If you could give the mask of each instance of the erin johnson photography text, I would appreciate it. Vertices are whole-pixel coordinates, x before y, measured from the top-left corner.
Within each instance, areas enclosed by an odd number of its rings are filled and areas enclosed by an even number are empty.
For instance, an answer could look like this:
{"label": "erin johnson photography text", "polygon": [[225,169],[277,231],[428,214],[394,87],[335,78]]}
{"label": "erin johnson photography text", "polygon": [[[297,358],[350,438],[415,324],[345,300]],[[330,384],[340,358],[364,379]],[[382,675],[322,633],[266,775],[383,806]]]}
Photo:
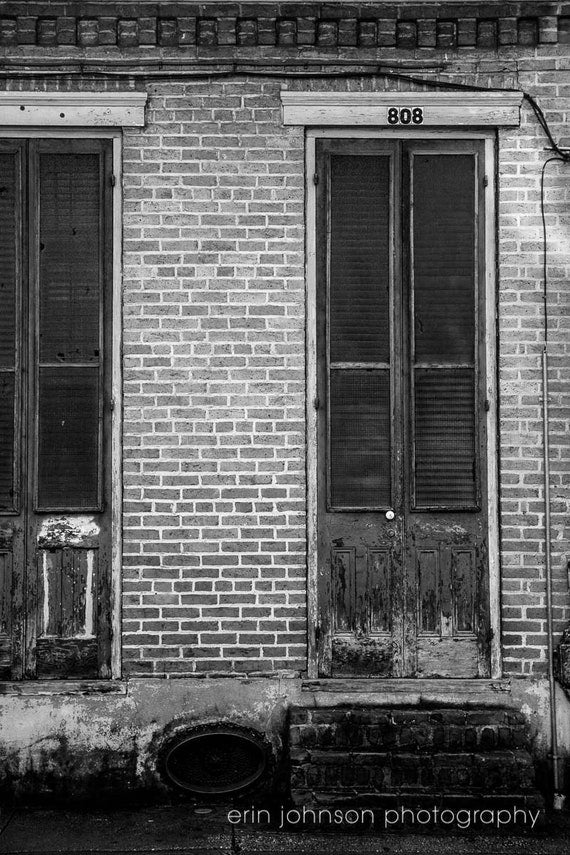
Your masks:
{"label": "erin johnson photography text", "polygon": [[226,816],[231,825],[270,826],[281,828],[316,826],[368,827],[377,826],[387,829],[410,827],[458,828],[462,830],[475,827],[502,828],[517,825],[534,829],[543,811],[516,806],[493,808],[464,808],[452,809],[435,805],[423,808],[411,808],[400,806],[384,809],[360,808],[311,808],[307,807],[293,808],[281,806],[274,810],[251,808],[230,810]]}

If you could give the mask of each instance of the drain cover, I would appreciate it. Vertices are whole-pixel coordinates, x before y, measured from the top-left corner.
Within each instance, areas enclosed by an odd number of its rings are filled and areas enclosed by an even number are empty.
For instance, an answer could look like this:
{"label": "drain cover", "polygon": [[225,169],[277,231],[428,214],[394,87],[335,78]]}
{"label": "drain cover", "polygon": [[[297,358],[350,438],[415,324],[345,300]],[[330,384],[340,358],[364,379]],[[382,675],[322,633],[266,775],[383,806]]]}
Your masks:
{"label": "drain cover", "polygon": [[267,765],[267,753],[261,737],[245,729],[230,728],[226,726],[212,726],[207,729],[181,734],[170,744],[164,759],[164,768],[171,783],[187,791],[197,794],[221,795],[237,793],[251,786],[262,777]]}

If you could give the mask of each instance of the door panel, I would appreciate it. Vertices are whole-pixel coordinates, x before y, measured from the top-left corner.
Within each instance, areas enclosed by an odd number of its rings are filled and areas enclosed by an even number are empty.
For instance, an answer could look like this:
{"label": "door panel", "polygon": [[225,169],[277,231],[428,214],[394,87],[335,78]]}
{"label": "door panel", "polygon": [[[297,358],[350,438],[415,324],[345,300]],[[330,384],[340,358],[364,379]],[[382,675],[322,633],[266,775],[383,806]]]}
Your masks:
{"label": "door panel", "polygon": [[[320,459],[319,499],[320,585],[322,603],[320,630],[321,661],[326,672],[334,676],[365,674],[369,676],[397,676],[402,668],[402,518],[399,479],[394,476],[399,463],[393,450],[400,445],[401,424],[395,417],[400,379],[394,368],[400,341],[393,334],[394,290],[394,144],[360,142],[357,151],[346,152],[346,146],[331,141],[321,155],[320,170],[323,175],[323,189],[320,195],[321,240],[319,246],[322,269],[327,271],[320,292],[321,309],[319,334],[320,385],[326,405],[320,408],[319,437]],[[391,520],[386,519],[387,509],[399,508]]]}
{"label": "door panel", "polygon": [[[6,333],[0,355],[0,390],[6,402],[0,419],[0,593],[0,672],[3,678],[110,677],[110,446],[104,441],[110,422],[109,394],[110,372],[104,355],[110,344],[107,291],[110,271],[111,142],[103,140],[31,140],[0,142],[0,177],[9,191],[0,195],[0,314]],[[15,328],[9,339],[8,318]]]}
{"label": "door panel", "polygon": [[332,546],[326,564],[331,567],[331,662],[330,673],[332,677],[359,674],[369,676],[398,676],[402,660],[401,641],[402,620],[396,605],[402,598],[401,583],[402,571],[401,529],[397,522],[390,522],[373,513],[362,513],[357,515],[343,515],[340,523],[333,521],[327,533]]}
{"label": "door panel", "polygon": [[482,199],[483,191],[482,147],[478,143],[450,142],[321,141],[318,147],[318,361],[319,417],[318,421],[319,673],[334,676],[484,676],[488,674],[488,590],[487,581],[484,402],[481,379],[484,374],[481,288],[483,234]]}

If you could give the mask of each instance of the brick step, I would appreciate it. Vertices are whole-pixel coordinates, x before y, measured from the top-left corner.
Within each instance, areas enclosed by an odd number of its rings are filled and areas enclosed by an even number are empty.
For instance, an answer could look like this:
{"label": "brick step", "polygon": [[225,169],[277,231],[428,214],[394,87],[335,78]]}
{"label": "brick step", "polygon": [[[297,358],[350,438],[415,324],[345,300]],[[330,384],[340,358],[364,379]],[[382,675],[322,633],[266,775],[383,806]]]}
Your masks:
{"label": "brick step", "polygon": [[292,801],[296,805],[374,805],[380,807],[396,803],[404,805],[435,804],[491,804],[500,801],[543,807],[543,799],[535,787],[535,772],[523,714],[515,710],[503,708],[454,708],[384,707],[355,704],[349,707],[294,707],[290,710],[289,733]]}
{"label": "brick step", "polygon": [[302,749],[388,751],[396,750],[426,752],[487,752],[513,750],[526,747],[528,741],[524,717],[519,711],[508,709],[436,709],[364,707],[349,708],[311,708],[293,707],[290,712],[290,746],[293,751]]}
{"label": "brick step", "polygon": [[366,792],[401,793],[409,790],[428,793],[439,791],[449,793],[488,793],[531,792],[534,788],[534,767],[530,754],[525,751],[497,751],[492,754],[446,753],[431,754],[360,752],[351,753],[319,751],[310,751],[291,756],[293,790],[330,790],[338,792]]}

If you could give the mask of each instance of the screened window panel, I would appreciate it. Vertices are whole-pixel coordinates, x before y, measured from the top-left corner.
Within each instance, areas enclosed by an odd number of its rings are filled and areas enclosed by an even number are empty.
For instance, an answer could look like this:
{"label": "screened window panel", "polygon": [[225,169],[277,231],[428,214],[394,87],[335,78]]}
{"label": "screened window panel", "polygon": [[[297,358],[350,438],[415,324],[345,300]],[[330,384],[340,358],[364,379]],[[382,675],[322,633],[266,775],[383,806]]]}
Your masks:
{"label": "screened window panel", "polygon": [[475,157],[469,154],[416,154],[413,158],[413,257],[415,361],[420,362],[472,362],[474,358],[475,332],[475,255],[476,251],[475,230]]}
{"label": "screened window panel", "polygon": [[15,507],[14,463],[15,459],[15,426],[16,308],[18,271],[18,223],[19,219],[18,178],[18,155],[12,152],[0,153],[0,511],[12,511]]}
{"label": "screened window panel", "polygon": [[40,359],[45,362],[75,363],[97,362],[100,356],[99,313],[102,287],[101,242],[100,228],[101,210],[101,168],[99,154],[43,153],[40,157],[40,318],[39,323]]}
{"label": "screened window panel", "polygon": [[390,376],[388,370],[364,370],[340,369],[331,371],[330,380],[330,501],[332,507],[376,507],[389,506],[391,498],[390,433]]}
{"label": "screened window panel", "polygon": [[477,501],[476,488],[475,384],[475,373],[473,369],[416,369],[414,379],[415,486],[415,505],[422,507],[474,507]]}
{"label": "screened window panel", "polygon": [[8,511],[13,509],[15,505],[14,486],[15,423],[15,377],[14,372],[2,371],[0,375],[0,511]]}
{"label": "screened window panel", "polygon": [[17,168],[16,154],[11,153],[0,154],[0,367],[15,367],[15,320],[17,263],[18,251],[17,219],[18,215],[16,194]]}
{"label": "screened window panel", "polygon": [[329,333],[331,361],[364,362],[388,362],[390,353],[389,291],[390,265],[390,160],[387,156],[335,155],[331,157],[330,196],[330,322]]}
{"label": "screened window panel", "polygon": [[94,508],[99,504],[98,487],[99,451],[99,368],[74,368],[44,367],[39,370],[38,504],[40,508]]}

